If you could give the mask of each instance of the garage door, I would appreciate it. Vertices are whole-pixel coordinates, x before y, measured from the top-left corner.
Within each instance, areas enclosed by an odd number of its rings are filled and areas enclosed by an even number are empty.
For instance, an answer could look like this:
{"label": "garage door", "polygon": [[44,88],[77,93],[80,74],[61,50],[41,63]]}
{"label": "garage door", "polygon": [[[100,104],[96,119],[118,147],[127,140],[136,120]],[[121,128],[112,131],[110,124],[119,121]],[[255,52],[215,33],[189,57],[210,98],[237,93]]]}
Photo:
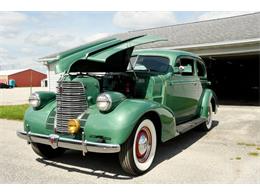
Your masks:
{"label": "garage door", "polygon": [[250,53],[252,54],[229,55],[207,56],[203,57],[203,58],[207,65],[208,75],[209,79],[212,83],[212,87],[215,91],[218,97],[221,104],[238,105],[260,105],[260,89],[259,85],[260,81],[260,68],[259,70],[260,62],[260,53]]}

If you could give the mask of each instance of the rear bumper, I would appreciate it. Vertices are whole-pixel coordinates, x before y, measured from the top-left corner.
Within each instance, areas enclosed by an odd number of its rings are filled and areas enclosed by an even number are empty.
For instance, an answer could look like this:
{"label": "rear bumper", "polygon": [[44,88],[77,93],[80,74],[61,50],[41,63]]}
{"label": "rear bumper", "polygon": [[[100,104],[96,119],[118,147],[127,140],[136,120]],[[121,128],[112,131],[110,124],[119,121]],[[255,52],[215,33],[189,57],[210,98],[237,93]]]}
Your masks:
{"label": "rear bumper", "polygon": [[17,136],[29,142],[30,143],[39,143],[49,145],[54,149],[59,147],[64,148],[75,150],[79,150],[83,152],[84,153],[88,152],[105,153],[116,153],[120,151],[120,145],[118,144],[113,144],[101,143],[91,142],[84,140],[77,140],[66,138],[60,137],[59,135],[55,134],[46,135],[38,134],[30,132],[22,131],[17,131]]}

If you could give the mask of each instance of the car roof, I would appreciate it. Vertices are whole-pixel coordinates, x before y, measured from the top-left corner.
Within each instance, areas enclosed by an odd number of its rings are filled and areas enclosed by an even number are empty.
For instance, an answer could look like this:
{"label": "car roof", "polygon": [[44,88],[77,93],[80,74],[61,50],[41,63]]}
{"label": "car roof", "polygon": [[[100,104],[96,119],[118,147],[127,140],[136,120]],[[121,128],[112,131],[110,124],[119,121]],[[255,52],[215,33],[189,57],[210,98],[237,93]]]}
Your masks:
{"label": "car roof", "polygon": [[134,50],[133,55],[148,55],[159,56],[163,56],[171,58],[175,58],[179,56],[185,55],[186,56],[190,56],[201,59],[199,56],[193,53],[185,51],[179,50],[162,49],[141,49],[137,50]]}

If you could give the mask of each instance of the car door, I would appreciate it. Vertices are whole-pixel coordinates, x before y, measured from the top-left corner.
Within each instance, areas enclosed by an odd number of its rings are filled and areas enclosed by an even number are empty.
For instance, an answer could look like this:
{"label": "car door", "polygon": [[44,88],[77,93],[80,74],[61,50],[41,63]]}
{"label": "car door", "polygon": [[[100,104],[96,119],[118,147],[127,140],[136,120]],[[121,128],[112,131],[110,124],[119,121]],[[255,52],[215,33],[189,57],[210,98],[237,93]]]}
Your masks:
{"label": "car door", "polygon": [[[166,85],[166,105],[172,109],[175,114],[177,124],[184,122],[191,119],[195,117],[198,105],[199,97],[198,98],[197,87],[199,82],[199,78],[195,73],[195,60],[188,56],[182,56],[176,60],[174,67],[174,72],[172,76],[169,80]],[[184,68],[181,72],[179,68]]]}
{"label": "car door", "polygon": [[207,75],[206,68],[204,62],[200,59],[196,59],[196,75],[199,77],[197,78],[201,81],[198,84],[198,89],[199,97],[202,93],[204,87],[205,89],[209,83],[208,84]]}
{"label": "car door", "polygon": [[[196,90],[199,101],[202,97],[203,91],[203,89],[208,88],[206,87],[210,84],[209,83],[207,79],[207,75],[206,68],[204,62],[200,59],[196,59],[196,64],[195,69],[196,67],[196,72],[195,76],[196,74],[198,81],[196,88],[197,88]],[[198,105],[197,114],[199,114],[200,110],[200,105]]]}

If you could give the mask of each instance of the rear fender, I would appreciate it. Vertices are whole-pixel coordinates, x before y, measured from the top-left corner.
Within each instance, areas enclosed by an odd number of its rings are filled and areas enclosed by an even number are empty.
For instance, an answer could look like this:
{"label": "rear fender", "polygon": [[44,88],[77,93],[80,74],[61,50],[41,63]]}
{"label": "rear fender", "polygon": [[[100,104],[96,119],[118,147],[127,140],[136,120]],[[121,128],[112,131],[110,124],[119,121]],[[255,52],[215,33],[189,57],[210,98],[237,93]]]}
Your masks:
{"label": "rear fender", "polygon": [[215,113],[217,113],[218,105],[217,98],[214,92],[210,89],[205,89],[202,97],[201,100],[199,114],[200,112],[200,117],[205,118],[209,117],[208,116],[208,106],[211,101],[212,105],[212,108]]}

